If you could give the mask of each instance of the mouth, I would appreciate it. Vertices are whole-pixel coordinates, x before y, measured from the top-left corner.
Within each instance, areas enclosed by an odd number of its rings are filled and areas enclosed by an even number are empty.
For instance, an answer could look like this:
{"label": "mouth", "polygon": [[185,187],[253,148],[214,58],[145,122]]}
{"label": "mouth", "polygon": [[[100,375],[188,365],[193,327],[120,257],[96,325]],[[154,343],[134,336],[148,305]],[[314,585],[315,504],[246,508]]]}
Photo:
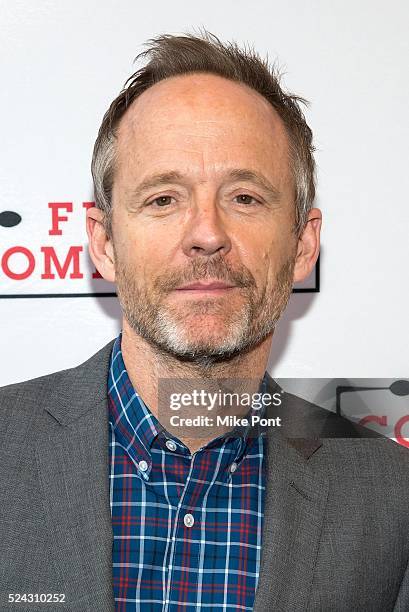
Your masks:
{"label": "mouth", "polygon": [[204,293],[214,295],[227,293],[236,288],[236,286],[222,281],[213,281],[209,282],[196,282],[185,285],[178,287],[175,291],[182,294],[187,294],[196,295]]}

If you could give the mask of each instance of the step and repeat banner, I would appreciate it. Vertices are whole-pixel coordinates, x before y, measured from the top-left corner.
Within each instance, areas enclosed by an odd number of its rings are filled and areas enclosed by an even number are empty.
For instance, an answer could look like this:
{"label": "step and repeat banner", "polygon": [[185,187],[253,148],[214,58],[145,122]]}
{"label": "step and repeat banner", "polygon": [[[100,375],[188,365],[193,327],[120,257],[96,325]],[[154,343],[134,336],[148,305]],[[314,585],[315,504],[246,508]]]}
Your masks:
{"label": "step and repeat banner", "polygon": [[280,65],[285,87],[311,101],[304,114],[315,135],[318,187],[316,204],[323,212],[322,249],[320,259],[309,279],[295,287],[290,303],[275,332],[268,370],[275,378],[288,380],[289,390],[332,410],[351,411],[352,392],[337,400],[337,387],[384,387],[376,401],[366,399],[357,420],[374,414],[373,424],[393,437],[404,437],[406,395],[393,393],[393,382],[407,380],[409,356],[407,327],[408,291],[407,273],[409,221],[407,155],[409,87],[406,26],[409,10],[403,2],[390,5],[317,0],[313,3],[238,3],[230,0],[197,5],[180,1],[145,6],[132,1],[30,2],[1,2],[0,35],[2,143],[0,150],[0,307],[2,349],[0,386],[78,365],[118,334],[121,328],[121,314],[114,287],[99,276],[88,257],[85,223],[86,210],[94,201],[90,171],[92,147],[104,112],[135,68],[132,60],[143,48],[143,42],[161,33],[192,32],[203,26],[223,39],[248,44]]}

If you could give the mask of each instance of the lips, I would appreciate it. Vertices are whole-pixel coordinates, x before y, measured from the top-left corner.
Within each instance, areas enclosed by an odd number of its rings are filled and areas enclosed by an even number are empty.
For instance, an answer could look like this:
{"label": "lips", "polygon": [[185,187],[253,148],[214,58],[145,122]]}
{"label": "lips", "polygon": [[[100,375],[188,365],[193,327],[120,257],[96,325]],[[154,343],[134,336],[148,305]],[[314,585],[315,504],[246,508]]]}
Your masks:
{"label": "lips", "polygon": [[213,282],[206,283],[200,282],[196,282],[182,286],[177,288],[177,290],[182,291],[206,291],[226,289],[230,289],[235,286],[221,281],[211,281]]}

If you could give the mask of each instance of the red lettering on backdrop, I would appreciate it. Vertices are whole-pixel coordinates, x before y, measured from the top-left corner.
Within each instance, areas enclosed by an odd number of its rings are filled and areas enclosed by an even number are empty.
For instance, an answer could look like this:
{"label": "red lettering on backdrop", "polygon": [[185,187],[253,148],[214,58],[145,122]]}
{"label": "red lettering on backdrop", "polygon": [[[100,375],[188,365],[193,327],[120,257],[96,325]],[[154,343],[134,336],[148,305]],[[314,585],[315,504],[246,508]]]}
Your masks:
{"label": "red lettering on backdrop", "polygon": [[73,272],[68,276],[72,279],[82,279],[83,275],[80,271],[80,260],[79,256],[83,249],[82,246],[74,246],[69,248],[67,256],[62,267],[59,261],[54,248],[52,247],[41,247],[41,250],[44,254],[44,268],[45,272],[41,275],[42,279],[55,279],[55,274],[51,272],[51,261],[53,262],[59,278],[65,278],[72,260],[73,264]]}
{"label": "red lettering on backdrop", "polygon": [[386,426],[387,424],[387,418],[385,415],[381,416],[373,415],[369,415],[359,420],[359,424],[363,426],[366,426],[366,424],[371,422],[375,422],[382,426]]}
{"label": "red lettering on backdrop", "polygon": [[73,205],[72,202],[49,202],[48,205],[52,212],[52,228],[48,231],[49,235],[62,235],[62,231],[59,227],[59,221],[68,221],[68,216],[59,216],[59,209],[65,209],[68,213],[72,213],[73,209]]}
{"label": "red lettering on backdrop", "polygon": [[[22,246],[15,246],[5,251],[2,258],[1,263],[1,267],[5,275],[14,280],[23,280],[27,278],[31,275],[34,270],[35,266],[35,260],[34,256],[30,250]],[[24,254],[27,257],[28,263],[27,269],[24,272],[18,273],[12,271],[9,266],[9,260],[11,256],[16,253]]]}
{"label": "red lettering on backdrop", "polygon": [[[74,246],[70,247],[64,261],[60,262],[54,247],[49,246],[45,246],[40,249],[44,254],[44,273],[40,275],[42,279],[52,279],[56,278],[56,274],[61,279],[66,278],[70,267],[72,264],[72,270],[68,276],[72,279],[81,279],[85,277],[80,270],[80,254],[83,250],[83,246]],[[31,250],[23,246],[14,246],[5,251],[1,257],[0,268],[4,275],[13,280],[22,280],[26,279],[32,275],[36,266],[35,255]],[[60,222],[67,222],[70,218],[66,215],[61,215],[59,211],[64,210],[68,213],[73,213],[73,202],[49,202],[48,206],[51,211],[51,228],[48,232],[49,235],[62,235],[63,231],[60,227]],[[10,265],[11,259],[15,254],[19,254],[23,256],[27,259],[27,265],[25,270],[21,272],[13,271]],[[95,206],[95,202],[88,201],[82,203],[83,208],[87,209]],[[103,278],[95,268],[91,278]],[[51,271],[53,266],[56,271]]]}
{"label": "red lettering on backdrop", "polygon": [[[409,448],[409,440],[402,436],[402,429],[405,424],[409,422],[409,415],[405,415],[396,422],[394,429],[395,439],[399,444]],[[383,426],[387,426],[387,416],[385,415],[380,416],[376,415],[368,415],[360,420],[359,424],[364,426],[370,422],[375,422]]]}
{"label": "red lettering on backdrop", "polygon": [[395,430],[395,437],[398,443],[404,446],[409,448],[409,441],[402,436],[402,428],[405,424],[409,422],[409,415],[405,415],[399,419],[395,425],[394,432]]}
{"label": "red lettering on backdrop", "polygon": [[[82,205],[86,210],[95,206],[95,202],[91,201],[87,202],[83,202]],[[92,272],[92,277],[93,279],[98,278],[103,278],[99,272],[95,269],[93,273]]]}

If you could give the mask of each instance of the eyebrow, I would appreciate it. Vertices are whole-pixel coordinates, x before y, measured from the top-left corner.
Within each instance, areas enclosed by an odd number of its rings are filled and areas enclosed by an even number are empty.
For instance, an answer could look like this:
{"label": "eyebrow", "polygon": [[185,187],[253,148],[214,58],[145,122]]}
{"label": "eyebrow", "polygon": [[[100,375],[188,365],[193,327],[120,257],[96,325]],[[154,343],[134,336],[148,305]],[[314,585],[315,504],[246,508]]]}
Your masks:
{"label": "eyebrow", "polygon": [[[248,169],[232,169],[224,176],[224,181],[234,181],[251,182],[262,188],[265,193],[274,201],[278,201],[281,197],[281,192],[265,177],[261,174]],[[139,184],[136,188],[131,190],[130,194],[131,198],[138,198],[146,191],[159,186],[177,182],[185,182],[187,177],[176,171],[168,172],[150,175]]]}
{"label": "eyebrow", "polygon": [[140,183],[136,188],[131,191],[131,196],[136,197],[140,196],[143,192],[156,187],[167,184],[177,182],[183,180],[183,175],[178,172],[174,171],[164,173],[156,174],[149,176]]}
{"label": "eyebrow", "polygon": [[273,201],[278,201],[281,197],[281,192],[267,179],[262,174],[246,169],[234,169],[229,172],[229,178],[233,180],[244,181],[252,182],[260,187],[270,196]]}

